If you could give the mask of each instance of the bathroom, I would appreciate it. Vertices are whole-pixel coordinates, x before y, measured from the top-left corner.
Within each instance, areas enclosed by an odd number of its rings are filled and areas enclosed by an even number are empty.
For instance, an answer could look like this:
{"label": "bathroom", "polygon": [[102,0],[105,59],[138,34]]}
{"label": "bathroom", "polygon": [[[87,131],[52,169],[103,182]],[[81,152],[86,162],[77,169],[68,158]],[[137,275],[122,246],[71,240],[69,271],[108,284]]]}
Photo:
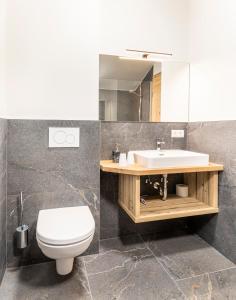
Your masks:
{"label": "bathroom", "polygon": [[[144,0],[32,1],[0,0],[0,264],[0,300],[57,299],[91,299],[95,300],[126,299],[185,299],[189,300],[216,299],[236,299],[236,180],[236,120],[235,116],[236,38],[236,3],[232,0]],[[157,165],[170,159],[171,165]],[[177,185],[180,190],[186,196],[178,196]],[[208,162],[196,162],[197,157]]]}

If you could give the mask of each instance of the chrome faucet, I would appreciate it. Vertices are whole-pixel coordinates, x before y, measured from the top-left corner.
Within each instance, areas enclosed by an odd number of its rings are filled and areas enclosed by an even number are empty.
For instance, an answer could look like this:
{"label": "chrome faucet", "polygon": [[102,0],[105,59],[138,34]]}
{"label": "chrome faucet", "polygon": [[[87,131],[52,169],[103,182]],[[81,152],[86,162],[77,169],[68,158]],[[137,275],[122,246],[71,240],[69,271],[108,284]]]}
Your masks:
{"label": "chrome faucet", "polygon": [[165,143],[163,137],[162,139],[158,138],[157,141],[157,150],[160,151],[161,149],[161,145],[164,145]]}

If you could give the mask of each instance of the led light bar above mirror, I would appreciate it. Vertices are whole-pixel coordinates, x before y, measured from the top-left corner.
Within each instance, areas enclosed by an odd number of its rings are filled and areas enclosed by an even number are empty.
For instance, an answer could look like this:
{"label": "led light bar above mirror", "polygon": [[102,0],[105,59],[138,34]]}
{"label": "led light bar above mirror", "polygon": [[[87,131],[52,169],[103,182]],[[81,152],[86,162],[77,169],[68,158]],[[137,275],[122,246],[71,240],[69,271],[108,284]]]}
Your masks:
{"label": "led light bar above mirror", "polygon": [[124,57],[109,55],[100,55],[99,60],[99,114],[100,120],[108,121],[145,122],[188,122],[189,98],[189,64],[184,62],[178,62],[151,58],[135,57]]}
{"label": "led light bar above mirror", "polygon": [[136,56],[119,56],[120,59],[133,60],[149,61],[156,62],[160,62],[169,58],[172,56],[172,53],[161,52],[141,50],[130,49],[126,49],[126,51],[135,55]]}

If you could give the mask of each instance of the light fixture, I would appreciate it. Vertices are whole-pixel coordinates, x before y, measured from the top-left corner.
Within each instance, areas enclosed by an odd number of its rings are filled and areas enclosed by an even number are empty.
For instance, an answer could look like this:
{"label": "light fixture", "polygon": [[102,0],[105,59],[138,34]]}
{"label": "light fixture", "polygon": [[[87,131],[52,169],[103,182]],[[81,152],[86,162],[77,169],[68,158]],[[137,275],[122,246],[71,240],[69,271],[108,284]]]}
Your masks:
{"label": "light fixture", "polygon": [[141,57],[127,56],[122,56],[118,57],[121,59],[130,60],[135,60],[151,62],[159,62],[163,61],[163,57],[161,58],[156,57],[154,58],[150,57],[150,55],[164,56],[168,56],[169,57],[173,55],[170,53],[158,52],[142,50],[128,49],[126,49],[126,51],[138,53],[142,53]]}
{"label": "light fixture", "polygon": [[152,51],[140,50],[130,49],[126,49],[126,51],[133,52],[141,53],[143,54],[142,56],[143,58],[147,58],[149,56],[147,55],[153,54],[157,55],[172,56],[172,53],[158,52]]}

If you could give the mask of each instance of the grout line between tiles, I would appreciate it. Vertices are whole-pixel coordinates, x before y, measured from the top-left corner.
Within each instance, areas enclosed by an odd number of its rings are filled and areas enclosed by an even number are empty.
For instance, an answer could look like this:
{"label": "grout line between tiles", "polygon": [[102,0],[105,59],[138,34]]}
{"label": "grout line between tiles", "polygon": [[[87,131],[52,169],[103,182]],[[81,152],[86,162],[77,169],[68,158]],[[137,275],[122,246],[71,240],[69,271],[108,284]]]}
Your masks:
{"label": "grout line between tiles", "polygon": [[147,249],[149,249],[153,255],[156,259],[159,264],[161,265],[164,270],[169,276],[173,281],[177,281],[175,279],[165,267],[155,254],[151,249],[148,244],[149,243],[145,242],[141,235],[140,235],[142,239],[146,245]]}
{"label": "grout line between tiles", "polygon": [[82,256],[83,267],[84,265],[85,272],[86,276],[85,274],[88,284],[88,286],[90,293],[91,300],[93,300],[93,298],[90,284],[87,271],[86,265],[84,261],[84,259]]}
{"label": "grout line between tiles", "polygon": [[56,261],[54,260],[50,260],[46,261],[40,262],[28,264],[27,265],[11,266],[7,266],[6,270],[11,271],[15,270],[22,269],[35,266],[43,264],[48,264],[53,263]]}
{"label": "grout line between tiles", "polygon": [[[134,236],[137,235],[135,236],[139,236],[141,235],[137,233],[131,234],[133,233],[125,235],[113,237],[100,239],[99,243],[101,243],[103,241],[115,239],[120,239],[122,237]],[[142,240],[143,242],[143,239]]]}
{"label": "grout line between tiles", "polygon": [[[159,263],[160,263],[163,268],[175,282],[179,282],[177,281],[193,278],[199,276],[201,276],[207,274],[211,274],[223,271],[230,269],[232,269],[236,268],[236,264],[234,264],[234,266],[217,270],[208,272],[204,272],[204,273],[188,277],[177,279],[176,279],[170,274],[168,270],[162,262],[153,252],[149,247],[150,246],[147,246],[156,258]],[[198,235],[197,234],[193,234],[195,237],[201,241],[205,242],[210,247],[214,249],[219,255],[223,257],[229,261],[231,261],[221,253],[207,242]],[[145,242],[142,237],[142,235],[140,235],[141,239]]]}
{"label": "grout line between tiles", "polygon": [[173,282],[176,287],[179,291],[184,297],[187,300],[187,298],[179,287],[176,280],[175,279],[171,274],[165,267],[162,263],[156,256],[152,250],[148,247],[148,248],[153,254],[156,260],[160,265],[164,272],[166,272],[166,273],[170,278]]}
{"label": "grout line between tiles", "polygon": [[225,271],[232,269],[236,269],[236,266],[231,267],[227,268],[214,271],[208,272],[204,272],[204,273],[193,276],[183,278],[179,279],[176,279],[176,283],[177,282],[193,278],[203,276],[208,274],[212,274]]}
{"label": "grout line between tiles", "polygon": [[179,287],[176,280],[175,279],[163,265],[161,261],[159,261],[159,260],[154,253],[150,248],[146,242],[144,240],[140,234],[140,236],[141,238],[145,244],[147,248],[152,254],[163,270],[167,275],[173,282],[179,292],[183,295],[186,300],[188,300],[187,298]]}

